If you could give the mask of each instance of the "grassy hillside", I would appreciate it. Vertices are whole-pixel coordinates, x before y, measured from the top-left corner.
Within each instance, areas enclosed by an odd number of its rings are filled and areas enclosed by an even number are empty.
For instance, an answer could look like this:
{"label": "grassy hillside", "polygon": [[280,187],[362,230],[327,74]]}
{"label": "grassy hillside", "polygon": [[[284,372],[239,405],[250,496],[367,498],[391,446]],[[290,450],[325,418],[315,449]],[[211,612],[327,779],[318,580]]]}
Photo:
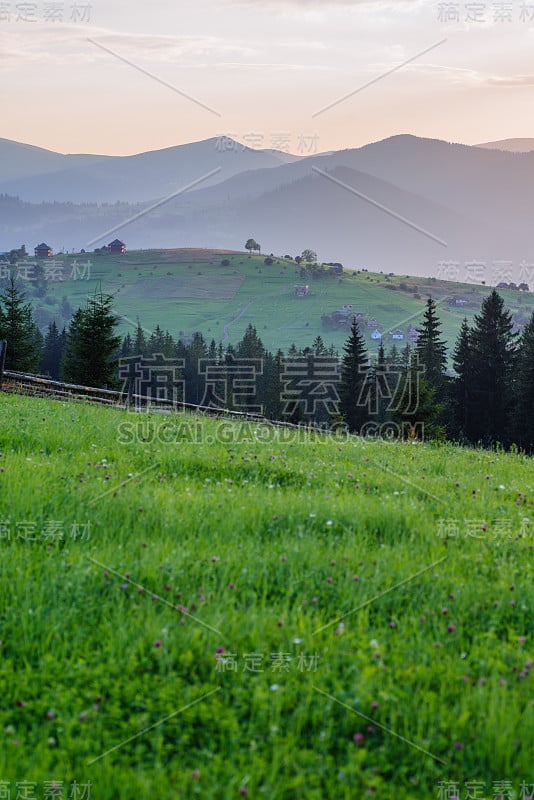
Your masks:
{"label": "grassy hillside", "polygon": [[534,579],[533,538],[534,463],[525,457],[441,445],[285,438],[269,429],[190,417],[141,416],[76,404],[0,395],[0,681],[0,776],[5,782],[36,781],[42,797],[44,782],[92,784],[91,796],[103,800],[143,798],[203,798],[264,797],[276,800],[371,797],[418,799],[437,797],[442,784],[481,781],[486,788],[480,797],[493,798],[493,782],[510,780],[517,799],[522,781],[532,783],[534,700],[532,680]]}
{"label": "grassy hillside", "polygon": [[[472,318],[488,288],[432,279],[410,278],[363,272],[346,272],[341,276],[330,276],[321,280],[302,279],[295,261],[275,257],[273,266],[265,266],[263,257],[209,250],[154,250],[129,252],[122,256],[89,254],[81,256],[60,256],[56,258],[63,281],[48,281],[46,300],[34,298],[41,327],[55,317],[59,324],[65,321],[60,312],[62,296],[66,296],[73,309],[84,303],[87,295],[98,289],[115,294],[117,311],[124,316],[121,332],[132,331],[138,316],[146,329],[151,330],[159,323],[176,337],[182,332],[186,337],[199,330],[207,339],[234,343],[240,339],[249,323],[254,323],[267,349],[288,348],[293,342],[300,346],[310,345],[319,333],[328,344],[333,343],[340,349],[347,337],[346,327],[325,333],[321,325],[321,316],[331,314],[345,304],[353,304],[355,312],[376,318],[382,333],[399,327],[405,333],[409,325],[416,327],[421,321],[425,301],[430,294],[439,302],[444,334],[452,347],[464,316]],[[505,300],[521,319],[526,319],[534,305],[533,294],[504,291]],[[455,294],[467,298],[471,304],[464,308],[450,307],[445,301]],[[304,298],[294,297],[294,285],[308,282],[311,294]],[[370,339],[371,329],[367,329],[369,350],[376,352],[377,344]],[[78,280],[70,280],[75,259],[78,264]],[[89,261],[91,265],[85,274],[90,280],[82,279],[83,271],[80,267]],[[229,267],[220,266],[223,259],[231,261]],[[386,347],[393,343],[385,338]]]}

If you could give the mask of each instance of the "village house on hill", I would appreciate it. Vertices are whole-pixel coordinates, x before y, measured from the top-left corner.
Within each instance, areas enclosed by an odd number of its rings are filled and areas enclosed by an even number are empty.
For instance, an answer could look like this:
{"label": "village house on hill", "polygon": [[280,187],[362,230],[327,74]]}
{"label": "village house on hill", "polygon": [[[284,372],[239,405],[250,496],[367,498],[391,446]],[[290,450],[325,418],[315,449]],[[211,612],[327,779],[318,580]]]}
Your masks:
{"label": "village house on hill", "polygon": [[52,257],[53,253],[52,249],[46,243],[42,243],[35,247],[34,252],[36,258],[48,258]]}
{"label": "village house on hill", "polygon": [[126,245],[121,241],[116,239],[108,245],[108,249],[109,253],[116,254],[124,254],[126,251]]}

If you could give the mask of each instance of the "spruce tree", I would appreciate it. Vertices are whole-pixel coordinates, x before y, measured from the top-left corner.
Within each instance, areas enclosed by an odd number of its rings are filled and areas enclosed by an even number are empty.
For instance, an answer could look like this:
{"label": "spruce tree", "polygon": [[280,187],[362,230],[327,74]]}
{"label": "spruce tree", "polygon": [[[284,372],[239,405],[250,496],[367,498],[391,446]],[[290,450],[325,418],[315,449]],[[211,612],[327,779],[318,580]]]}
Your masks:
{"label": "spruce tree", "polygon": [[25,295],[15,287],[15,277],[11,276],[10,284],[0,296],[0,338],[7,341],[5,369],[23,372],[32,372],[38,368],[42,343],[42,338],[32,316],[31,306],[25,302]]}
{"label": "spruce tree", "polygon": [[129,331],[124,338],[121,345],[120,352],[120,358],[126,358],[133,355],[133,341]]}
{"label": "spruce tree", "polygon": [[494,289],[483,301],[480,314],[475,316],[471,339],[473,357],[472,362],[472,379],[473,393],[471,437],[473,441],[488,444],[499,442],[505,444],[509,441],[512,409],[513,405],[512,390],[512,378],[516,358],[517,338],[513,331],[512,313],[504,309],[504,300]]}
{"label": "spruce tree", "polygon": [[344,347],[344,354],[342,358],[340,390],[341,411],[350,433],[359,433],[369,418],[368,398],[367,394],[369,366],[365,343],[355,320],[353,320],[350,335]]}
{"label": "spruce tree", "polygon": [[450,417],[449,432],[455,438],[469,441],[472,437],[472,421],[473,417],[472,398],[472,382],[473,378],[472,371],[472,363],[471,332],[466,318],[464,318],[453,352],[453,361],[455,376],[451,382],[449,398],[450,409]]}
{"label": "spruce tree", "polygon": [[118,321],[112,310],[113,297],[100,293],[89,299],[85,308],[77,311],[69,329],[67,351],[63,366],[65,380],[90,386],[111,388],[117,384],[116,367],[121,339],[115,332]]}
{"label": "spruce tree", "polygon": [[427,385],[434,389],[438,398],[442,399],[446,382],[445,373],[447,362],[447,344],[441,337],[441,324],[436,313],[436,305],[433,299],[428,298],[422,326],[418,329],[418,335],[416,350],[420,365],[424,367],[424,375]]}
{"label": "spruce tree", "polygon": [[438,402],[436,389],[427,382],[425,374],[421,367],[417,353],[413,353],[408,368],[404,370],[399,379],[395,395],[393,419],[401,426],[401,433],[404,438],[416,438],[428,440],[443,440],[445,436],[445,429],[442,423],[443,404]]}
{"label": "spruce tree", "polygon": [[370,370],[370,382],[369,396],[371,400],[370,414],[374,422],[381,424],[388,420],[388,410],[391,400],[390,394],[391,390],[391,370],[389,370],[382,341],[380,343],[376,362]]}
{"label": "spruce tree", "polygon": [[516,400],[516,405],[514,410],[513,431],[513,441],[522,448],[530,453],[534,452],[534,416],[533,412],[534,406],[534,312],[522,333],[519,345],[514,393]]}
{"label": "spruce tree", "polygon": [[83,371],[81,363],[80,344],[80,333],[82,326],[84,314],[84,310],[80,308],[75,311],[66,334],[66,339],[63,351],[61,364],[60,375],[64,381],[83,384]]}
{"label": "spruce tree", "polygon": [[60,374],[64,343],[64,336],[60,334],[54,320],[49,326],[44,341],[41,358],[40,367],[40,371],[44,374],[48,374],[53,380],[59,380]]}
{"label": "spruce tree", "polygon": [[143,329],[138,318],[136,332],[133,343],[133,355],[139,356],[143,356],[147,354],[147,344],[145,334]]}

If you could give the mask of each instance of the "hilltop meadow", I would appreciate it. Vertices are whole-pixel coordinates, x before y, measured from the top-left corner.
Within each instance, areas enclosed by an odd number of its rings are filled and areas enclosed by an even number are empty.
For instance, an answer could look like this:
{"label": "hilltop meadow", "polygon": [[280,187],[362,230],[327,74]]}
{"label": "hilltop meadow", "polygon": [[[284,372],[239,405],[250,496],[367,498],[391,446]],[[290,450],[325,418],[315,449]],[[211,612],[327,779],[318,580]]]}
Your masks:
{"label": "hilltop meadow", "polygon": [[[347,303],[366,320],[375,318],[384,337],[384,347],[391,346],[390,332],[401,328],[405,341],[396,343],[399,348],[408,343],[407,329],[421,324],[427,298],[431,295],[437,302],[445,340],[452,349],[464,317],[471,321],[490,288],[472,283],[465,284],[431,278],[419,278],[370,272],[347,265],[342,275],[327,275],[328,267],[318,273],[321,277],[302,277],[296,261],[274,256],[272,265],[265,265],[265,256],[215,250],[135,250],[122,255],[95,253],[54,256],[55,278],[47,281],[44,296],[38,296],[23,270],[15,273],[33,306],[36,321],[43,332],[54,318],[59,328],[68,324],[72,313],[97,291],[113,294],[116,312],[121,316],[120,332],[133,334],[138,318],[147,332],[158,326],[187,341],[196,332],[201,332],[206,340],[234,344],[242,338],[249,323],[254,325],[266,348],[274,352],[278,347],[286,351],[293,343],[299,348],[311,345],[317,335],[321,335],[327,346],[332,344],[340,351],[346,339],[349,325],[325,331],[320,318],[333,314]],[[519,324],[525,324],[534,307],[533,293],[499,290]],[[370,353],[376,353],[379,344],[370,338],[375,326],[366,329],[366,342]],[[295,297],[295,284],[308,284],[310,293],[305,297]],[[468,300],[465,306],[451,306],[446,301],[456,297]]]}

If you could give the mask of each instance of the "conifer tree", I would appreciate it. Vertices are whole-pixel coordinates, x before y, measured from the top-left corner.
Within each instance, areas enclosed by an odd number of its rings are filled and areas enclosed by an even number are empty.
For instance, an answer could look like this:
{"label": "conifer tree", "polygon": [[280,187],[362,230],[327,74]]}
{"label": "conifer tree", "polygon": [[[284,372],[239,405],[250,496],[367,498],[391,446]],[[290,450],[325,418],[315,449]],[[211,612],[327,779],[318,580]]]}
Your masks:
{"label": "conifer tree", "polygon": [[472,392],[473,388],[471,334],[467,319],[464,319],[458,336],[453,354],[453,363],[456,376],[451,380],[450,393],[450,432],[452,436],[461,440],[470,440],[472,436],[471,424],[473,411],[472,404]]}
{"label": "conifer tree", "polygon": [[53,380],[58,380],[60,375],[62,358],[65,339],[64,333],[60,334],[54,320],[49,325],[44,341],[41,357],[40,370],[43,374],[48,374]]}
{"label": "conifer tree", "polygon": [[519,345],[514,393],[516,401],[513,424],[513,439],[516,444],[531,454],[534,450],[534,322],[534,312],[523,330]]}
{"label": "conifer tree", "polygon": [[10,283],[4,292],[0,294],[0,339],[7,340],[7,347],[5,361],[5,369],[23,372],[32,372],[38,368],[42,343],[42,337],[33,319],[31,306],[25,302],[25,295],[16,288],[15,280],[12,274]]}
{"label": "conifer tree", "polygon": [[356,321],[353,320],[350,335],[344,347],[344,354],[342,358],[341,371],[340,392],[341,409],[346,425],[351,433],[359,433],[369,418],[368,399],[367,395],[369,366],[365,344]]}
{"label": "conifer tree", "polygon": [[416,350],[420,365],[424,367],[424,375],[426,383],[435,390],[437,398],[442,399],[446,382],[445,373],[447,362],[447,344],[441,337],[441,324],[436,313],[436,305],[433,299],[429,297],[422,324],[418,331]]}
{"label": "conifer tree", "polygon": [[117,384],[116,368],[121,340],[115,332],[118,321],[112,310],[113,297],[100,293],[89,299],[85,308],[77,311],[69,327],[67,348],[62,371],[67,381],[90,386],[111,388]]}
{"label": "conifer tree", "polygon": [[512,388],[512,377],[516,360],[517,338],[513,331],[512,313],[504,309],[504,301],[495,289],[483,301],[480,314],[476,315],[471,337],[472,355],[472,419],[470,424],[472,441],[487,444],[498,442],[505,444],[509,441],[513,403]]}

